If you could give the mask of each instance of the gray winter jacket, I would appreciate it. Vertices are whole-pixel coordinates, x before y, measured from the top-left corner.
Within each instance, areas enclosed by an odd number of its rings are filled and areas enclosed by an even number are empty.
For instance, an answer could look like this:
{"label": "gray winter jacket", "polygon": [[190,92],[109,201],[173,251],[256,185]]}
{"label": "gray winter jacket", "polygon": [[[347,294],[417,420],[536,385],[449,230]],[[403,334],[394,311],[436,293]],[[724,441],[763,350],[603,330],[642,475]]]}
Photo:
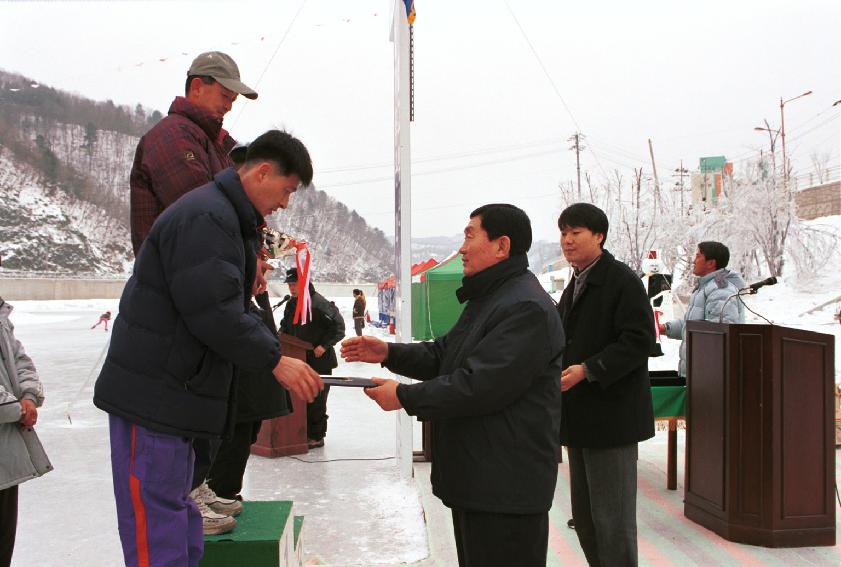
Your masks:
{"label": "gray winter jacket", "polygon": [[[727,301],[730,297],[746,286],[744,281],[739,274],[722,268],[700,278],[697,286],[690,297],[686,313],[683,319],[674,320],[665,324],[665,333],[669,338],[681,340],[679,371],[680,376],[686,376],[686,355],[685,322],[692,320],[704,320],[712,322],[733,323],[744,323],[744,308],[742,302],[736,299]],[[723,318],[721,315],[724,308]]]}
{"label": "gray winter jacket", "polygon": [[16,485],[49,472],[53,469],[33,428],[29,427],[24,428],[20,427],[21,408],[20,399],[30,399],[40,408],[44,399],[43,389],[32,361],[26,354],[21,344],[14,336],[14,328],[8,317],[13,308],[0,298],[0,490]]}

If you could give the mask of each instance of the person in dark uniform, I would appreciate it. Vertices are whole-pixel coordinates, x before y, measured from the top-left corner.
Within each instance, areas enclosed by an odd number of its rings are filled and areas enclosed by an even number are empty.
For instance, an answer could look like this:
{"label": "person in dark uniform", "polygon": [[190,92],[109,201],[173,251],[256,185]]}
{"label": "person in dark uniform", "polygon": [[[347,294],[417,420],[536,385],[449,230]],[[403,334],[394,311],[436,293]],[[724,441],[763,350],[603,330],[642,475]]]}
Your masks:
{"label": "person in dark uniform", "polygon": [[[306,362],[321,375],[329,375],[338,364],[334,345],[345,337],[345,326],[344,321],[337,307],[317,292],[310,281],[309,287],[312,309],[312,319],[305,324],[293,322],[299,295],[297,270],[293,268],[286,272],[286,282],[289,286],[291,298],[286,305],[281,323],[281,332],[294,336],[313,345],[314,349],[306,352]],[[328,416],[326,412],[326,405],[330,387],[326,385],[313,402],[307,405],[307,433],[309,449],[323,447],[326,433]]]}
{"label": "person in dark uniform", "polygon": [[352,291],[354,298],[354,302],[352,310],[352,314],[354,322],[354,328],[357,336],[362,336],[362,330],[365,326],[365,321],[366,303],[367,303],[364,292],[360,289],[355,289]]}

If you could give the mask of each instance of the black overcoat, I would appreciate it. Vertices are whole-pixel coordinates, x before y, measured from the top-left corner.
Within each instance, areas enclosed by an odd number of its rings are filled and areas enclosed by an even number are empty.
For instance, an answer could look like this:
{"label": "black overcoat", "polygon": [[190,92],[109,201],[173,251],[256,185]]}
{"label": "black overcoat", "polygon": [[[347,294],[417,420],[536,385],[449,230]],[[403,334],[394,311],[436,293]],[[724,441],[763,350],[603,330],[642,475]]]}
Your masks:
{"label": "black overcoat", "polygon": [[[251,371],[239,369],[236,381],[236,422],[241,423],[259,421],[287,415],[292,413],[293,404],[288,390],[278,383],[271,370]],[[274,336],[278,334],[267,293],[255,295],[255,302],[260,306],[252,305],[250,310],[261,319]]]}
{"label": "black overcoat", "polygon": [[313,345],[313,347],[321,346],[327,351],[320,357],[316,357],[312,350],[306,351],[306,361],[318,374],[329,374],[338,364],[334,345],[345,337],[345,327],[344,320],[339,310],[334,303],[328,300],[311,288],[312,320],[304,324],[293,324],[295,310],[297,306],[297,298],[292,298],[286,305],[281,323],[281,332],[294,336]]}
{"label": "black overcoat", "polygon": [[597,381],[591,382],[585,379],[564,393],[560,437],[562,445],[581,448],[604,448],[626,445],[647,439],[654,435],[653,413],[647,362],[655,341],[653,313],[640,278],[625,264],[616,260],[609,252],[605,251],[586,277],[584,290],[573,305],[574,281],[567,286],[558,305],[566,337],[566,347],[563,358],[563,368],[584,362]]}

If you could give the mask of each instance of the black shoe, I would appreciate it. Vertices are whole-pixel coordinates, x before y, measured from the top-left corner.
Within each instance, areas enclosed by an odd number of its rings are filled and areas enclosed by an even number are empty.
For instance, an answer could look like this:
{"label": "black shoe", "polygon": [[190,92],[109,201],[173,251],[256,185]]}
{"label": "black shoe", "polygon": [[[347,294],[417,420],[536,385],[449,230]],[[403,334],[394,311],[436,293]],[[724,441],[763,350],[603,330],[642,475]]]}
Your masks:
{"label": "black shoe", "polygon": [[308,439],[308,448],[310,449],[319,448],[324,446],[324,439],[322,438],[320,439]]}
{"label": "black shoe", "polygon": [[574,518],[573,520],[572,518],[567,521],[567,527],[571,529],[575,529],[575,525]]}

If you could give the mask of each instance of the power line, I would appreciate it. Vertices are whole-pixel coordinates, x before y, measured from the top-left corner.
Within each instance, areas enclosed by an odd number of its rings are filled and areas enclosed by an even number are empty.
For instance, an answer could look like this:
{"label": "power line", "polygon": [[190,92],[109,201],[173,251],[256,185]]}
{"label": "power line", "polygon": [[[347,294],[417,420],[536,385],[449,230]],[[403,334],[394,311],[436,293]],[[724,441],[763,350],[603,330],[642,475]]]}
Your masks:
{"label": "power line", "polygon": [[[544,150],[501,159],[497,159],[459,166],[444,167],[425,171],[412,173],[412,177],[432,175],[436,174],[477,168],[486,166],[512,162],[547,155],[559,154],[561,150]],[[394,176],[380,176],[376,177],[344,182],[322,185],[318,185],[318,189],[331,188],[335,188],[386,181],[393,181]]]}
{"label": "power line", "polygon": [[[558,88],[532,43],[510,6],[507,0],[505,0],[505,5],[508,10],[535,58],[567,113],[570,117],[579,133],[582,129],[575,118],[565,100],[561,94]],[[608,176],[601,164],[597,155],[590,148],[590,152],[594,158],[603,175],[607,178]]]}
{"label": "power line", "polygon": [[[472,150],[447,154],[442,154],[420,158],[412,158],[412,164],[428,163],[438,161],[442,161],[498,153],[507,152],[534,147],[559,145],[563,142],[559,139],[546,139],[544,140],[527,142],[520,144],[479,149]],[[393,161],[343,166],[318,170],[319,175],[324,174],[342,173],[370,169],[391,168],[393,165]]]}
{"label": "power line", "polygon": [[[256,91],[278,52],[285,41],[307,1],[308,0],[302,0],[301,4],[286,29],[278,44],[262,71],[254,86],[254,90]],[[242,105],[234,121],[233,126],[237,124],[246,107],[251,105]]]}

